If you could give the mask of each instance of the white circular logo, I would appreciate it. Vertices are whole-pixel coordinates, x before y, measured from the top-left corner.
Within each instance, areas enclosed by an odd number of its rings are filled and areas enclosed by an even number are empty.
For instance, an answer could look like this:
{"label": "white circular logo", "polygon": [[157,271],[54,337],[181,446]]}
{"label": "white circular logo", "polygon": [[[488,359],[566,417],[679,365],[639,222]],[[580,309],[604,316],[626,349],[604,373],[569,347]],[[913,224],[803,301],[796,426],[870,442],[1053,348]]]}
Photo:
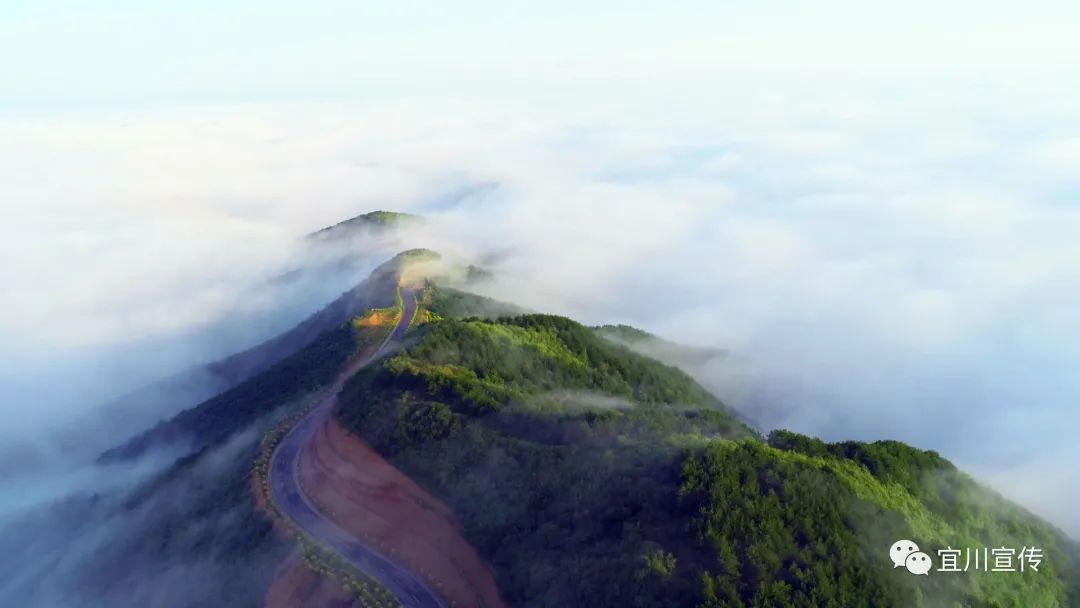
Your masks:
{"label": "white circular logo", "polygon": [[910,573],[918,575],[927,575],[932,567],[932,561],[928,554],[919,551],[909,554],[904,564]]}

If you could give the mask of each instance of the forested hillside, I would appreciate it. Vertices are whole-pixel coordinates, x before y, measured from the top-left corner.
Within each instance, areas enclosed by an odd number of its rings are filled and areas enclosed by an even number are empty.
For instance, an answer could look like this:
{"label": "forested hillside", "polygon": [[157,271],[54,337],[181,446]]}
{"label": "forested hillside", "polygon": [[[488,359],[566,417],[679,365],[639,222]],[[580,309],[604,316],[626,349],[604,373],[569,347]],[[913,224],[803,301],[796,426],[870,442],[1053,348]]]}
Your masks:
{"label": "forested hillside", "polygon": [[[493,568],[504,598],[514,606],[1076,606],[1077,562],[1074,545],[1051,526],[972,481],[939,455],[894,442],[828,444],[792,433],[775,432],[766,440],[741,423],[733,412],[680,371],[637,354],[568,319],[540,314],[491,319],[455,318],[449,313],[482,307],[468,295],[429,289],[425,302],[443,314],[429,312],[410,347],[355,376],[342,393],[339,420],[455,509],[466,536]],[[965,572],[918,577],[888,561],[889,544],[900,538],[917,539],[928,553],[944,547],[1040,546],[1045,556],[1041,570],[1021,573]]]}

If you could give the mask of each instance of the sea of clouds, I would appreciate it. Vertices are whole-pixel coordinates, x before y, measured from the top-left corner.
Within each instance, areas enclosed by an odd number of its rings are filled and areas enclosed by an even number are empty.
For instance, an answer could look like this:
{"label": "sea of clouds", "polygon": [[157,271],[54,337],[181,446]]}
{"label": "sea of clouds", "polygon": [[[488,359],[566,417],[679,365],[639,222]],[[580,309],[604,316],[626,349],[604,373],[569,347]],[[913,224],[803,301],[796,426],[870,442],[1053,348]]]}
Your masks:
{"label": "sea of clouds", "polygon": [[[350,286],[359,276],[338,276],[300,290],[266,290],[266,281],[289,267],[301,235],[371,209],[424,213],[434,220],[408,232],[406,243],[481,262],[497,275],[487,294],[590,323],[626,322],[680,342],[725,349],[737,355],[694,373],[721,397],[767,428],[784,427],[833,440],[895,438],[938,452],[1076,535],[1080,530],[1074,503],[1080,482],[1075,403],[1080,394],[1080,309],[1076,296],[1080,280],[1080,134],[1075,106],[1053,92],[1003,87],[868,87],[853,92],[802,84],[759,83],[678,99],[641,89],[585,104],[557,94],[528,105],[504,100],[350,104],[312,102],[199,106],[170,109],[0,118],[0,277],[6,294],[0,312],[0,406],[11,431],[26,435],[174,371],[227,354],[287,328]],[[394,251],[371,251],[371,267]]]}

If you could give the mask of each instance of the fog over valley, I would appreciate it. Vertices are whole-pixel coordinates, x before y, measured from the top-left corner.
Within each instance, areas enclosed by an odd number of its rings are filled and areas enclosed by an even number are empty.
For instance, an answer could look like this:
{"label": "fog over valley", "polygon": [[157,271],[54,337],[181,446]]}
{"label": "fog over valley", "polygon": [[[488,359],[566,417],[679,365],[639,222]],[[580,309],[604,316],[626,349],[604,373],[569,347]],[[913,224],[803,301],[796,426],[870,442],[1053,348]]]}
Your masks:
{"label": "fog over valley", "polygon": [[[1070,464],[1079,456],[1068,432],[1078,385],[1072,370],[1080,353],[1069,338],[1080,326],[1073,289],[1080,274],[1080,212],[1062,199],[1075,182],[1076,142],[1049,130],[1010,130],[1002,97],[978,98],[960,89],[946,106],[919,94],[901,98],[803,93],[759,88],[690,120],[642,114],[631,129],[598,116],[523,111],[500,104],[435,113],[374,105],[284,104],[270,108],[218,107],[106,117],[69,116],[62,124],[29,118],[6,118],[4,255],[27,262],[2,268],[10,296],[2,312],[5,407],[20,438],[152,381],[254,344],[302,320],[403,247],[422,246],[475,262],[495,273],[486,295],[597,324],[624,322],[686,344],[724,349],[734,354],[689,371],[763,428],[786,427],[830,439],[896,438],[940,452],[1012,497],[1075,532],[1070,506],[1077,480]],[[281,282],[304,250],[302,235],[372,209],[408,210],[431,219],[390,241],[361,244],[358,264]],[[1071,117],[1050,106],[1042,119],[1048,127]],[[94,141],[99,151],[91,162],[71,153]]]}

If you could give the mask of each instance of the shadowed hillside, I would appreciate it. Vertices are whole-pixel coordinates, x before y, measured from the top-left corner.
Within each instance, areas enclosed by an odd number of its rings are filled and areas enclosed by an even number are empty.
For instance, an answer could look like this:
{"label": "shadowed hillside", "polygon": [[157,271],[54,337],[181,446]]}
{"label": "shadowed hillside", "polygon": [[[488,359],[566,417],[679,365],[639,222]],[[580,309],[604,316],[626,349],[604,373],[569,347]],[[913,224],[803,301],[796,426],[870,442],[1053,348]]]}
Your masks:
{"label": "shadowed hillside", "polygon": [[253,348],[205,367],[231,387],[193,408],[184,411],[104,454],[104,460],[135,457],[151,447],[190,441],[196,446],[222,438],[242,428],[269,405],[300,395],[331,379],[346,357],[355,350],[351,332],[345,324],[367,309],[392,306],[395,301],[397,285],[407,264],[417,257],[415,252],[406,252],[379,266],[368,278],[292,329]]}

